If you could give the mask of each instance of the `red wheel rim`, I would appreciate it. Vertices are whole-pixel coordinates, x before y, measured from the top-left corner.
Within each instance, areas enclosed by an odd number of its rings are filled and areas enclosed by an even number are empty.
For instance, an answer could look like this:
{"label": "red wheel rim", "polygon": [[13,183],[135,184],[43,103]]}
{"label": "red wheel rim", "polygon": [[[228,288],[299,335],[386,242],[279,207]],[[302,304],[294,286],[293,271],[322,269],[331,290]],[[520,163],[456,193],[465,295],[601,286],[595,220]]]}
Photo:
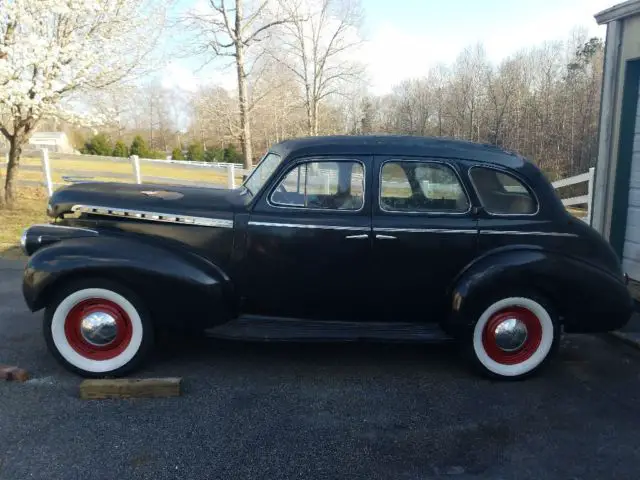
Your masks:
{"label": "red wheel rim", "polygon": [[[83,300],[77,304],[70,310],[65,319],[65,335],[69,344],[77,353],[90,360],[106,360],[114,358],[121,354],[131,342],[132,336],[132,323],[127,313],[116,303],[109,300],[98,298]],[[81,330],[82,320],[93,313],[106,313],[116,320],[116,335],[114,339],[105,345],[96,345],[86,340]]]}
{"label": "red wheel rim", "polygon": [[[505,365],[513,365],[521,363],[531,358],[538,348],[542,340],[542,326],[540,321],[534,313],[523,307],[509,307],[492,315],[487,322],[483,330],[482,341],[485,351],[490,358],[496,362]],[[527,337],[521,346],[517,349],[513,351],[506,351],[499,347],[497,342],[495,333],[496,329],[500,324],[509,319],[515,319],[523,323],[527,330]]]}

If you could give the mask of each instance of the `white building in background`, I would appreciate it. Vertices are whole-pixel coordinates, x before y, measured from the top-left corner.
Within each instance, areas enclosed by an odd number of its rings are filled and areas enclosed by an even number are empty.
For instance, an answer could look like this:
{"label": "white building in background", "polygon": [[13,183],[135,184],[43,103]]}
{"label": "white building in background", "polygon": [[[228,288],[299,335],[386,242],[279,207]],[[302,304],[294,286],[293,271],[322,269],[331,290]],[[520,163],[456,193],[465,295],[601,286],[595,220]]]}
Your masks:
{"label": "white building in background", "polygon": [[37,149],[40,148],[46,148],[53,152],[68,153],[74,153],[74,149],[70,143],[67,136],[64,132],[35,132],[31,137],[29,141],[29,148]]}

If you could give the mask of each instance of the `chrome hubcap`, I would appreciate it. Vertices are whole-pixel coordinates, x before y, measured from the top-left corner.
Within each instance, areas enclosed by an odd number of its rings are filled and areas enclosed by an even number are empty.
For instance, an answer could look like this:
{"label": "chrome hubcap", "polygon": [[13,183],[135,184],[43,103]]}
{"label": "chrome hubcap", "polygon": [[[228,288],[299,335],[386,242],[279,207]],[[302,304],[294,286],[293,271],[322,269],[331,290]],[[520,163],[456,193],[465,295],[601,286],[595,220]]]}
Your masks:
{"label": "chrome hubcap", "polygon": [[107,312],[93,312],[82,319],[80,327],[81,334],[85,341],[93,345],[101,347],[113,342],[117,334],[117,323],[115,318]]}
{"label": "chrome hubcap", "polygon": [[516,318],[508,318],[497,325],[494,332],[496,344],[502,350],[506,352],[512,352],[521,348],[525,343],[528,334],[526,326],[523,322]]}

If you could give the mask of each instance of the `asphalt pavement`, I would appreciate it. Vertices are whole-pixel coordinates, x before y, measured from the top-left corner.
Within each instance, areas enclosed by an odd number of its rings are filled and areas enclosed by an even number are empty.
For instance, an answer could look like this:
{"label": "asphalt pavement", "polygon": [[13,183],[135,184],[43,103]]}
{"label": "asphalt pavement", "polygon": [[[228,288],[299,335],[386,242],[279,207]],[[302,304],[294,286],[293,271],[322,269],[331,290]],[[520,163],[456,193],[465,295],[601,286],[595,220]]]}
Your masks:
{"label": "asphalt pavement", "polygon": [[452,346],[357,344],[260,344],[202,339],[173,339],[161,349],[138,376],[182,376],[185,380],[182,398],[93,401],[79,400],[77,389],[81,379],[60,368],[46,350],[41,334],[41,314],[28,313],[20,293],[21,264],[0,262],[0,363],[17,364],[31,372],[33,379],[25,383],[0,383],[0,480],[9,479],[259,479],[302,478],[339,479],[419,479],[444,478],[533,479],[640,479],[640,352],[608,336],[566,336],[557,358],[540,376],[521,382],[493,382],[478,377],[469,371]]}

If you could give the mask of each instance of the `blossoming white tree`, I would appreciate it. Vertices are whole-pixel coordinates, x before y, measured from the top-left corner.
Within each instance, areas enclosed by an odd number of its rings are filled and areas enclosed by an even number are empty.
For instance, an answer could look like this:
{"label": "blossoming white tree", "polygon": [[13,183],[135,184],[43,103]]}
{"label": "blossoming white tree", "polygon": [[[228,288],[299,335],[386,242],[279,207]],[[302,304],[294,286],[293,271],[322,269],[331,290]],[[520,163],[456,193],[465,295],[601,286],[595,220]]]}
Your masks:
{"label": "blossoming white tree", "polygon": [[16,194],[15,181],[22,150],[42,118],[55,117],[81,124],[97,123],[88,106],[77,101],[80,95],[91,89],[99,89],[140,73],[148,67],[164,27],[167,0],[0,0],[0,131],[9,143],[8,164],[3,192],[0,178],[0,206],[13,204]]}

